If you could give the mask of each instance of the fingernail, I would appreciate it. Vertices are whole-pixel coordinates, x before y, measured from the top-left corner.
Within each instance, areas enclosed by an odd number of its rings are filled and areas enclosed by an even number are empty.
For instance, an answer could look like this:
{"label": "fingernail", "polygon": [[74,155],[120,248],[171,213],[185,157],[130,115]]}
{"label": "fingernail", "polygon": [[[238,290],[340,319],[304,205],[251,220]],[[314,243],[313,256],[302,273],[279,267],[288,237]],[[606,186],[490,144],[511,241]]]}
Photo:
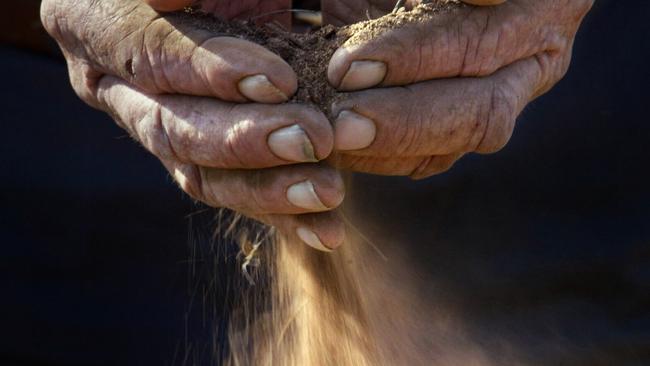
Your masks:
{"label": "fingernail", "polygon": [[325,211],[329,209],[320,200],[315,191],[313,184],[308,180],[291,185],[288,189],[286,195],[288,200],[295,206],[314,211]]}
{"label": "fingernail", "polygon": [[277,156],[283,159],[296,162],[316,162],[317,160],[315,156],[313,146],[304,130],[297,124],[291,126],[279,129],[273,132],[268,136],[267,143],[272,152]]}
{"label": "fingernail", "polygon": [[335,149],[340,151],[351,150],[356,150],[368,147],[374,141],[376,134],[376,129],[375,124],[372,120],[354,112],[348,110],[344,110],[339,113],[334,124],[335,134]]}
{"label": "fingernail", "polygon": [[255,75],[249,76],[239,81],[238,86],[240,92],[249,99],[256,102],[265,103],[280,103],[288,100],[288,97],[272,84],[266,76],[262,74]]}
{"label": "fingernail", "polygon": [[310,246],[318,250],[331,253],[332,249],[325,247],[322,243],[316,234],[312,231],[308,229],[303,227],[298,227],[296,231],[297,236],[304,242]]}
{"label": "fingernail", "polygon": [[363,89],[374,86],[382,82],[386,74],[387,70],[386,64],[380,61],[353,61],[350,66],[347,72],[343,78],[339,86],[339,89],[345,91]]}

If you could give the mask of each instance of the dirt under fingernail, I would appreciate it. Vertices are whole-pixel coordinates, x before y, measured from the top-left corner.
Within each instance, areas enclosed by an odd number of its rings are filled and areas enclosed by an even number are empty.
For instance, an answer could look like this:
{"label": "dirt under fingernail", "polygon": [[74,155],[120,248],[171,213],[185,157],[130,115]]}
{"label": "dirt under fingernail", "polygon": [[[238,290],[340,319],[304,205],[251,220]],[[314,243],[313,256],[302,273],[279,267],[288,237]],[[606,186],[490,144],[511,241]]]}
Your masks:
{"label": "dirt under fingernail", "polygon": [[298,76],[298,90],[289,102],[304,103],[310,104],[321,110],[332,120],[331,105],[344,95],[330,85],[327,76],[327,69],[330,59],[337,48],[343,45],[355,45],[370,41],[385,33],[408,24],[427,21],[442,13],[452,11],[464,6],[459,0],[429,0],[409,10],[402,8],[379,18],[340,27],[326,25],[317,30],[305,33],[292,33],[273,23],[258,27],[252,21],[232,20],[226,21],[196,10],[187,10],[166,15],[172,22],[210,31],[215,34],[240,38],[259,44],[280,56],[291,66]]}

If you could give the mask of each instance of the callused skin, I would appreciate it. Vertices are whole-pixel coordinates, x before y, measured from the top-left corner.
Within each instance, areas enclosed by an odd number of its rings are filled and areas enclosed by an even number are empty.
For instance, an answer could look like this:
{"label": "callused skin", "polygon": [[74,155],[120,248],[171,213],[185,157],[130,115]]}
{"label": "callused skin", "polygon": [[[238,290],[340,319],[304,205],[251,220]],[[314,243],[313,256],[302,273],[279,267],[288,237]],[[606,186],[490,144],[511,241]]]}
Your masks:
{"label": "callused skin", "polygon": [[[286,233],[297,234],[310,244],[326,251],[343,242],[343,225],[332,215],[325,213],[313,217],[315,213],[330,211],[343,201],[344,187],[339,172],[328,166],[315,163],[331,154],[333,143],[333,129],[324,114],[311,107],[297,104],[283,104],[297,89],[297,78],[292,68],[277,55],[256,44],[236,38],[217,35],[185,25],[173,24],[141,0],[43,0],[42,5],[42,20],[47,30],[58,42],[66,58],[73,88],[85,102],[112,115],[117,123],[161,161],[183,190],[196,199],[216,207],[227,207],[271,225]],[[224,17],[241,15],[245,17],[288,7],[287,0],[227,2],[203,1],[205,8]]]}
{"label": "callused skin", "polygon": [[[444,12],[425,22],[407,25],[384,34],[364,44],[340,48],[331,59],[328,72],[330,83],[342,90],[357,91],[334,107],[335,114],[343,112],[335,123],[335,148],[338,156],[333,160],[340,168],[376,174],[401,175],[422,178],[445,171],[460,157],[468,152],[493,153],[505,145],[512,134],[516,118],[528,103],[548,90],[563,77],[569,66],[574,38],[581,21],[593,4],[593,0],[510,0],[499,5],[490,7],[469,6],[452,12]],[[328,0],[326,18],[341,20],[356,18],[344,1]],[[367,1],[367,6],[376,9],[386,8],[386,1]],[[353,139],[348,137],[355,131],[362,137]],[[364,145],[352,141],[369,142]]]}
{"label": "callused skin", "polygon": [[[216,207],[227,207],[266,223],[323,251],[340,246],[344,237],[343,223],[330,211],[341,204],[345,192],[339,172],[319,161],[327,159],[339,168],[361,172],[422,178],[444,171],[467,152],[491,153],[502,148],[511,136],[518,115],[528,102],[547,91],[564,75],[570,63],[572,44],[581,20],[593,4],[593,0],[465,0],[472,5],[420,23],[404,26],[363,44],[342,47],[334,55],[327,70],[330,84],[350,94],[332,107],[336,118],[333,128],[322,113],[302,104],[282,104],[297,90],[296,74],[282,59],[262,47],[243,40],[213,34],[184,25],[172,24],[141,0],[43,0],[41,16],[48,32],[57,40],[66,56],[73,88],[86,103],[106,111],[141,144],[158,157],[183,190],[196,199]],[[374,18],[393,9],[394,0],[322,0],[324,18],[339,25],[365,19],[367,9]],[[204,10],[225,17],[249,17],[291,7],[289,0],[207,1],[200,2]],[[193,1],[147,0],[158,11],[180,9]],[[274,20],[287,24],[287,13]]]}

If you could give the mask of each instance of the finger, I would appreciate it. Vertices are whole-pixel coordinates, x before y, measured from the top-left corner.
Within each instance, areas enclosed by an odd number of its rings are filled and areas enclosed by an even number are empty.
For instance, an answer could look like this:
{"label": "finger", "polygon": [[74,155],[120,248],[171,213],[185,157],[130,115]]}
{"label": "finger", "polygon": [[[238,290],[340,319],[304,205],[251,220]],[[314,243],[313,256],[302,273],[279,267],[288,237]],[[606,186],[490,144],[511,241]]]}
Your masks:
{"label": "finger", "polygon": [[179,10],[191,5],[195,0],[145,0],[145,4],[146,3],[153,8],[158,11],[165,12]]}
{"label": "finger", "polygon": [[343,154],[338,154],[327,159],[327,162],[338,169],[371,174],[397,176],[408,176],[414,179],[422,179],[434,175],[443,173],[450,169],[453,165],[463,154],[457,152],[456,154],[440,155],[425,157],[378,158],[366,156],[359,156]]}
{"label": "finger", "polygon": [[[342,244],[345,236],[344,224],[338,215],[327,212],[306,214],[306,212],[326,211],[321,207],[305,208],[306,204],[313,205],[313,197],[302,201],[295,197],[301,195],[294,192],[292,197],[290,191],[297,185],[304,185],[304,182],[316,182],[306,195],[312,195],[324,205],[328,205],[330,209],[340,205],[343,199],[343,186],[339,173],[325,167],[321,169],[313,166],[275,168],[267,170],[241,172],[235,173],[228,171],[218,173],[213,170],[201,173],[199,168],[193,165],[179,163],[172,160],[162,160],[164,165],[183,190],[194,198],[215,207],[227,207],[279,229],[282,233],[303,242],[316,249],[328,252]],[[288,192],[285,196],[280,195],[282,191]],[[277,189],[289,184],[286,189]],[[260,179],[252,178],[256,173]],[[299,183],[286,183],[295,181]]]}
{"label": "finger", "polygon": [[[443,155],[475,151],[484,153],[498,151],[508,140],[514,127],[515,119],[530,100],[546,83],[540,64],[536,59],[528,59],[516,63],[487,78],[469,78],[437,80],[415,84],[407,87],[374,89],[349,94],[348,98],[334,106],[333,113],[338,116],[334,124],[335,132],[335,149],[349,155],[380,157],[401,157]],[[372,141],[364,147],[356,141]]]}
{"label": "finger", "polygon": [[338,212],[334,211],[327,212],[301,215],[269,215],[260,218],[260,221],[264,222],[277,228],[281,232],[290,238],[304,243],[317,250],[325,252],[330,252],[341,246],[345,239],[345,226],[343,221]]}
{"label": "finger", "polygon": [[379,85],[383,86],[406,85],[421,81],[458,76],[483,76],[492,74],[497,70],[516,61],[540,54],[558,55],[570,46],[576,27],[564,25],[576,23],[575,17],[580,14],[576,9],[583,11],[577,3],[583,3],[587,0],[571,1],[558,16],[558,11],[551,11],[540,2],[507,2],[496,8],[461,7],[452,11],[439,12],[422,20],[412,21],[395,28],[388,28],[372,39],[367,41],[353,37],[332,56],[328,69],[329,83],[341,90],[357,90]]}
{"label": "finger", "polygon": [[225,170],[199,167],[172,160],[162,160],[164,165],[182,189],[192,197],[213,207],[225,207],[252,217],[274,214],[299,214],[328,211],[338,207],[344,199],[345,190],[340,173],[331,167],[308,164],[256,170]]}
{"label": "finger", "polygon": [[333,131],[327,118],[320,112],[310,107],[298,104],[269,105],[265,104],[232,104],[209,98],[171,95],[149,96],[120,80],[112,77],[104,77],[98,84],[98,99],[103,108],[112,115],[119,124],[130,132],[133,137],[152,153],[162,159],[169,159],[201,166],[231,169],[254,169],[303,162],[314,162],[329,156],[333,143]]}
{"label": "finger", "polygon": [[145,4],[139,4],[133,9],[124,9],[124,13],[108,17],[101,10],[101,5],[91,7],[91,14],[83,14],[85,27],[74,27],[72,37],[85,47],[78,50],[92,56],[82,57],[95,61],[94,68],[108,75],[118,76],[145,91],[157,94],[166,93],[213,96],[222,100],[239,102],[252,101],[267,103],[278,103],[286,101],[297,90],[297,79],[293,70],[281,57],[259,45],[242,39],[217,34],[200,24],[201,20],[189,22],[176,15],[162,16]]}

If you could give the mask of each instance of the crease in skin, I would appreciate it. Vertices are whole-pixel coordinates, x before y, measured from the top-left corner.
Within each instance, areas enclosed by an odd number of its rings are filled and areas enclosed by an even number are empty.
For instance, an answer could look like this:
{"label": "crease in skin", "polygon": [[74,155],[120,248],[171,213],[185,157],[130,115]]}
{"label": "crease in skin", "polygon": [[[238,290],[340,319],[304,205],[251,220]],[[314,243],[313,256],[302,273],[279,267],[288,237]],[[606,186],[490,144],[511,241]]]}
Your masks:
{"label": "crease in skin", "polygon": [[434,156],[425,157],[422,161],[409,175],[412,179],[417,179],[423,175],[429,164],[434,158]]}

